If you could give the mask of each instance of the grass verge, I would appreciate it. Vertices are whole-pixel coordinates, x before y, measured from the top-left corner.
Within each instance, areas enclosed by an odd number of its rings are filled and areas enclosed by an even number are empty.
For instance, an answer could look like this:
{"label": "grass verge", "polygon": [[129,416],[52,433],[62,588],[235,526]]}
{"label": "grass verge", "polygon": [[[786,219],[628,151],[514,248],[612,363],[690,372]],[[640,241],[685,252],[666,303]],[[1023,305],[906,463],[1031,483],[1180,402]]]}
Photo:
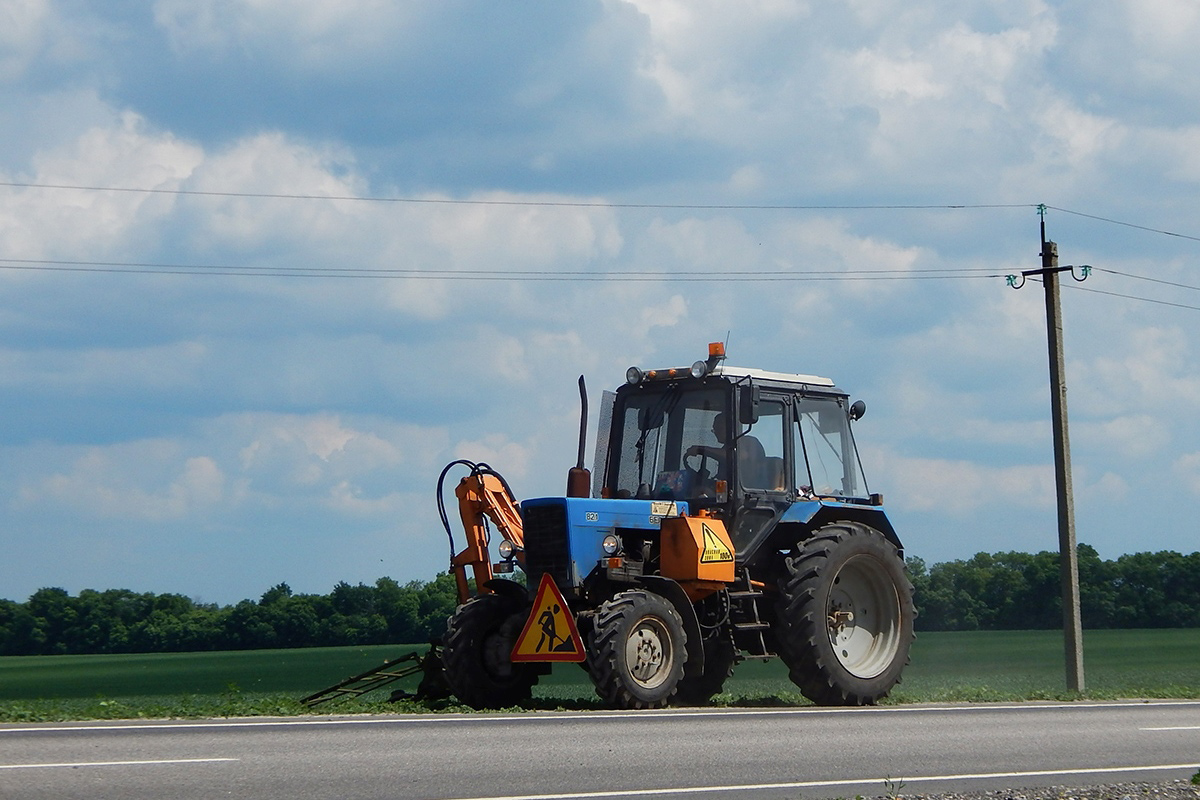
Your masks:
{"label": "grass verge", "polygon": [[[310,710],[298,698],[418,648],[411,645],[213,653],[26,657],[0,658],[0,722],[19,722],[145,718],[195,718],[332,713],[454,712],[468,710],[452,701],[387,703],[392,686],[358,699],[324,704]],[[1155,698],[1200,698],[1200,629],[1089,631],[1085,634],[1086,693],[1078,696],[1065,690],[1061,633],[1050,631],[932,633],[920,635],[913,647],[912,661],[888,703]],[[743,661],[714,703],[729,706],[797,706],[809,704],[788,680],[785,667],[777,660],[765,662]],[[599,708],[593,688],[584,671],[575,665],[559,665],[540,682],[525,710]],[[412,692],[416,677],[397,685]]]}

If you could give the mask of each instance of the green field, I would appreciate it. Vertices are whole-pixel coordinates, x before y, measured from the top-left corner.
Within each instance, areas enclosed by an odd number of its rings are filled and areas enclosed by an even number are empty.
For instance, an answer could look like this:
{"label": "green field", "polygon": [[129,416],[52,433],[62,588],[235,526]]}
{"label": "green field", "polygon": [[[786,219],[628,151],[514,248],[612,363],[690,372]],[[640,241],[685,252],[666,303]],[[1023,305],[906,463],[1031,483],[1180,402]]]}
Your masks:
{"label": "green field", "polygon": [[[411,645],[233,652],[87,656],[37,656],[0,658],[0,721],[151,716],[206,716],[303,713],[298,698],[418,648]],[[1070,698],[1065,689],[1061,633],[1051,631],[924,633],[918,637],[902,684],[894,691],[890,702],[967,701]],[[1200,697],[1200,629],[1089,631],[1085,633],[1086,697]],[[741,705],[803,704],[780,662],[747,661],[739,665],[718,702]],[[560,665],[536,687],[534,707],[593,707],[595,698],[589,680],[577,665]],[[394,706],[385,704],[390,688],[365,699],[322,705],[317,711],[426,710],[431,706],[407,702]],[[399,685],[410,690],[415,688],[416,678]],[[444,703],[431,705],[435,709],[456,708]]]}

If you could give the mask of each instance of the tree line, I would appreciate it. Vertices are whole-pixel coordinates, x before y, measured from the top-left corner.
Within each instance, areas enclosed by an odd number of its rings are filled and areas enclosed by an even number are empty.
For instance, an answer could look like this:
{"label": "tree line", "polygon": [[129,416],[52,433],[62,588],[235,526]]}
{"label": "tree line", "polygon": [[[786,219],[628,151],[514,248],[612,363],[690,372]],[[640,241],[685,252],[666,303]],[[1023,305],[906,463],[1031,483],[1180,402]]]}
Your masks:
{"label": "tree line", "polygon": [[458,602],[454,578],[445,573],[428,582],[416,581],[403,585],[388,577],[380,578],[374,585],[338,583],[328,595],[295,594],[285,582],[274,586],[257,601],[245,600],[231,606],[199,603],[179,594],[138,593],[121,589],[101,591],[84,590],[74,597],[61,588],[40,588],[24,604],[0,599],[0,655],[25,655],[109,653],[182,652],[425,642],[442,633]]}
{"label": "tree line", "polygon": [[[980,553],[970,559],[940,563],[928,568],[919,557],[906,559],[918,610],[917,631],[1056,629],[1063,626],[1058,552],[1045,551],[1034,554],[1016,552]],[[1082,625],[1086,628],[1157,628],[1200,627],[1200,551],[1187,555],[1169,551],[1135,553],[1104,561],[1090,545],[1078,545]]]}
{"label": "tree line", "polygon": [[[257,601],[245,600],[231,606],[199,603],[179,594],[138,593],[127,590],[84,590],[74,597],[61,588],[41,588],[22,603],[0,599],[0,655],[18,655],[205,651],[426,642],[442,634],[457,601],[455,582],[448,573],[427,582],[415,581],[402,585],[387,576],[370,585],[339,582],[328,595],[295,594],[285,582],[271,588]],[[928,566],[915,556],[907,560],[918,612],[918,631],[1054,629],[1062,626],[1058,553],[1046,551],[1035,554],[1002,552]],[[1200,627],[1200,552],[1185,556],[1171,551],[1125,555],[1105,561],[1087,544],[1078,547],[1083,625],[1087,628]]]}

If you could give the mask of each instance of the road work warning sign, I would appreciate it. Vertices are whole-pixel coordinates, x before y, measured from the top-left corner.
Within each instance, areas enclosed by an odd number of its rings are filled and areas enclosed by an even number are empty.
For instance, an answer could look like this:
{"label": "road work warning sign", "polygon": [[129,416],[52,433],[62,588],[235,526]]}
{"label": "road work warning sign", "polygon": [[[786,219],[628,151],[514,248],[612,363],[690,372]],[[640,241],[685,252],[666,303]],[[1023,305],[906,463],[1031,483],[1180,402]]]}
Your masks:
{"label": "road work warning sign", "polygon": [[734,553],[707,524],[702,524],[703,548],[700,559],[700,563],[715,563],[730,562],[734,560]]}
{"label": "road work warning sign", "polygon": [[510,658],[514,662],[579,662],[585,659],[584,647],[568,605],[549,573],[543,573],[532,609],[523,629],[512,650]]}

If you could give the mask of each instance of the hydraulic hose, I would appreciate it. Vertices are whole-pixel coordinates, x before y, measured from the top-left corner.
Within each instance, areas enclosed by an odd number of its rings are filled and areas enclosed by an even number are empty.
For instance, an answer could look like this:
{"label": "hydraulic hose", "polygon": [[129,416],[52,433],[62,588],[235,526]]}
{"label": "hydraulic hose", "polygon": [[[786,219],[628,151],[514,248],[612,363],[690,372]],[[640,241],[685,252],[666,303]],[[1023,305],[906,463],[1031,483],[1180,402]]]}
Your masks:
{"label": "hydraulic hose", "polygon": [[444,483],[447,475],[455,466],[465,466],[470,470],[471,474],[477,476],[490,475],[496,478],[501,484],[510,500],[516,505],[515,496],[505,478],[487,464],[482,462],[477,463],[464,459],[458,459],[447,464],[440,473],[437,483],[436,496],[439,516],[449,541],[450,559],[452,564],[456,554],[452,530],[446,509],[444,498]]}

